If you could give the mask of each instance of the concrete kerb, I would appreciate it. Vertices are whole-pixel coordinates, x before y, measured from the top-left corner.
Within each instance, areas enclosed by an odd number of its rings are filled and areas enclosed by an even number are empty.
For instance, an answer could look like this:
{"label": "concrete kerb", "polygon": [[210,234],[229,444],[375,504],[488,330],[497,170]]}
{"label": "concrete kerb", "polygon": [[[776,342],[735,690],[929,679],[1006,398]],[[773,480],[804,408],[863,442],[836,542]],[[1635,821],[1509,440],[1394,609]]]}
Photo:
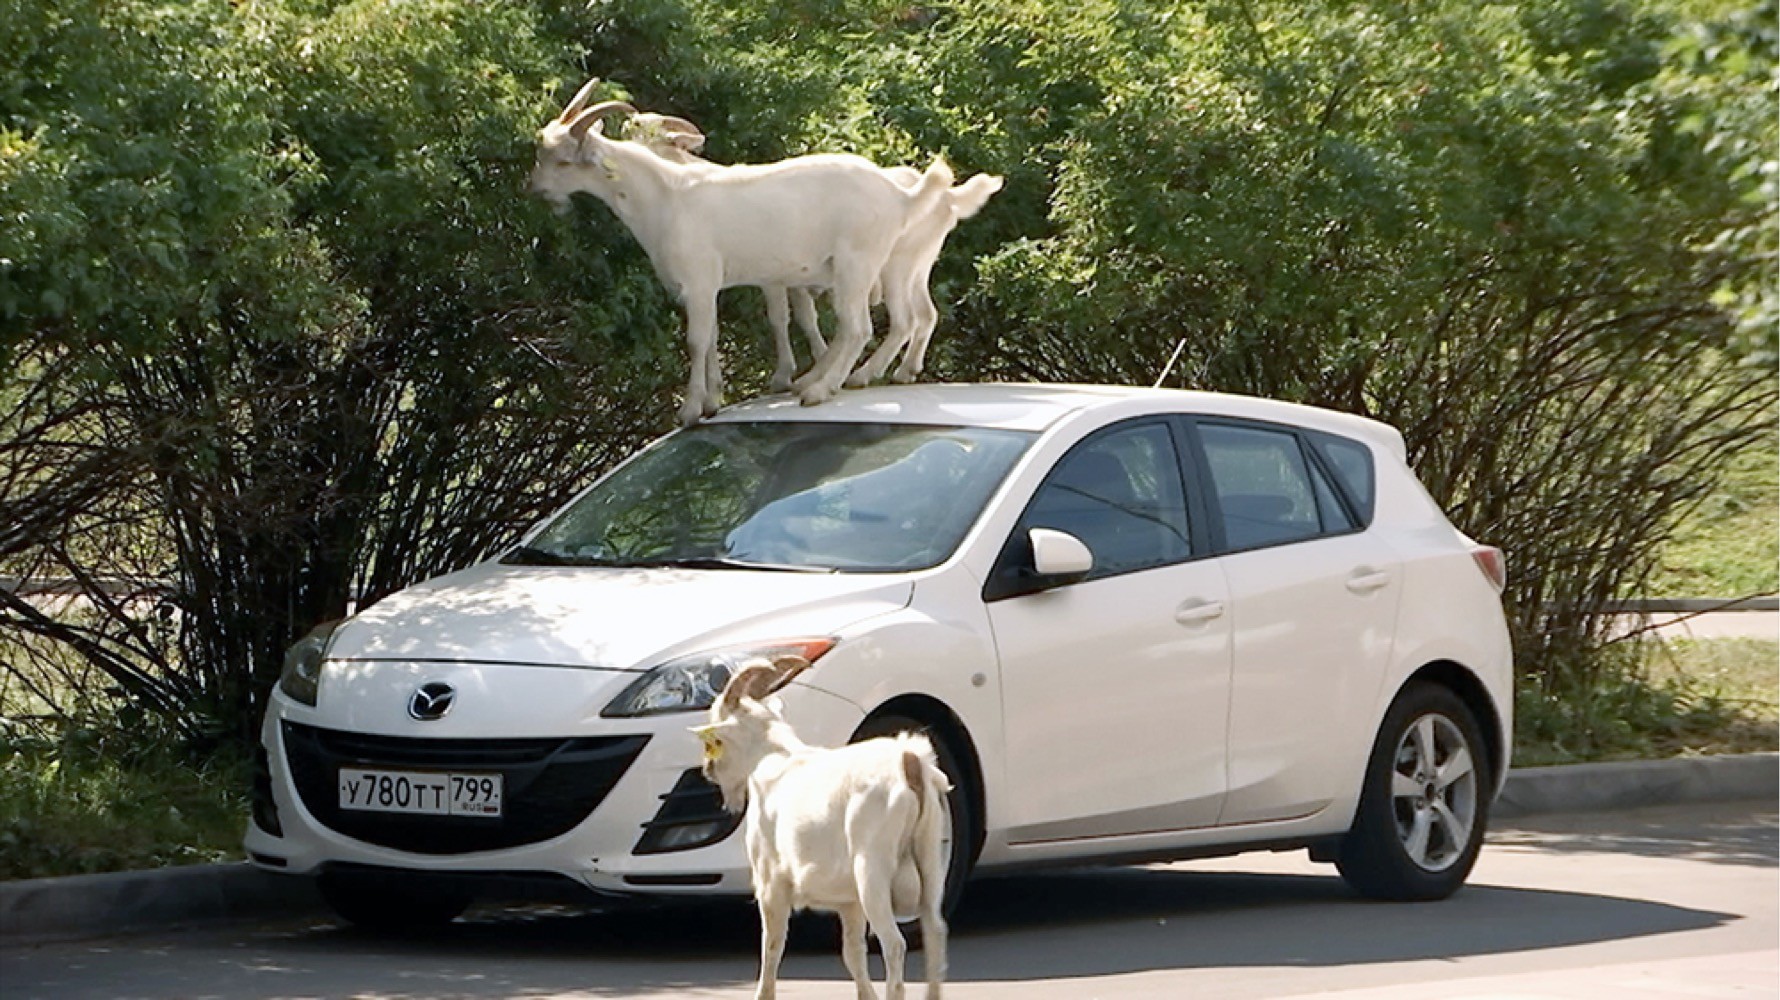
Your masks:
{"label": "concrete kerb", "polygon": [[1539,814],[1633,808],[1647,805],[1713,801],[1757,800],[1772,803],[1780,800],[1780,753],[1747,754],[1646,761],[1624,761],[1511,769],[1505,786],[1492,811],[1493,816],[1504,819]]}
{"label": "concrete kerb", "polygon": [[260,921],[324,915],[325,907],[310,880],[277,876],[243,862],[174,867],[161,869],[0,882],[0,947],[159,930],[178,926],[231,921]]}
{"label": "concrete kerb", "polygon": [[[168,929],[177,926],[233,921],[292,920],[325,916],[326,910],[309,880],[267,873],[242,862],[107,874],[0,882],[0,948]],[[1713,801],[1780,802],[1780,753],[1761,753],[1654,761],[1634,761],[1513,769],[1492,814],[1506,820],[1536,814],[1621,809],[1647,805]]]}

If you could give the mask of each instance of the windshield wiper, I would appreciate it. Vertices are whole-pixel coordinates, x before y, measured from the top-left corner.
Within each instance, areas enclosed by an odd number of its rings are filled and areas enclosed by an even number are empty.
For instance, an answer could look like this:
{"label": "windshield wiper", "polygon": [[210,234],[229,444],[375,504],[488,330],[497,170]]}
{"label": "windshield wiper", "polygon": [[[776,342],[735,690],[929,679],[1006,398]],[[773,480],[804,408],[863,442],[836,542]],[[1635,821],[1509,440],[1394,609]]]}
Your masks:
{"label": "windshield wiper", "polygon": [[617,566],[625,564],[606,558],[574,556],[528,546],[524,546],[511,551],[501,559],[502,564],[515,565],[548,566]]}
{"label": "windshield wiper", "polygon": [[835,569],[828,567],[788,564],[760,563],[715,556],[667,558],[628,562],[623,565],[645,568],[721,569],[813,573],[836,573]]}

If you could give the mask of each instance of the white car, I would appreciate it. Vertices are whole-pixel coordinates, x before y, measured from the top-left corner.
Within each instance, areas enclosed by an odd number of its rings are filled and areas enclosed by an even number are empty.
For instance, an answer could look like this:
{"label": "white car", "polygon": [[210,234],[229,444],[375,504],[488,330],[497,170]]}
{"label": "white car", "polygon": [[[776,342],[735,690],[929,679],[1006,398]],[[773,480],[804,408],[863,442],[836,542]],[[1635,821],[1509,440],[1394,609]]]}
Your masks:
{"label": "white car", "polygon": [[780,397],[735,405],[636,454],[499,557],[392,595],[295,645],[266,715],[248,854],[262,868],[313,877],[341,915],[367,925],[449,920],[473,898],[548,884],[608,895],[745,895],[750,887],[737,825],[700,774],[701,744],[690,730],[739,661],[790,649],[815,662],[783,695],[787,715],[807,742],[830,745],[913,727],[930,731],[954,786],[950,903],[969,873],[1008,868],[1307,848],[1369,897],[1432,900],[1457,890],[1473,866],[1511,746],[1512,654],[1500,602],[1504,557],[1453,528],[1407,467],[1402,436],[1386,424],[1326,410],[1247,397],[1170,390],[1012,384],[907,386],[851,391],[817,408]]}

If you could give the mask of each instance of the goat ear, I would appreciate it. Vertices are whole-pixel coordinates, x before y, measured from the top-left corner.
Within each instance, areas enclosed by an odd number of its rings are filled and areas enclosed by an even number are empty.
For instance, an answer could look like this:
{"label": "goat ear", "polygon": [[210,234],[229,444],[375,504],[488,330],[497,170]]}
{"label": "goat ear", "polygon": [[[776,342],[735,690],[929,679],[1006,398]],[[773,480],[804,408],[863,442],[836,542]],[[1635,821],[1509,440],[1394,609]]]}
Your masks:
{"label": "goat ear", "polygon": [[672,144],[681,149],[690,152],[698,152],[704,144],[705,136],[695,124],[686,119],[675,116],[660,116],[660,123]]}
{"label": "goat ear", "polygon": [[568,133],[578,139],[584,138],[589,132],[596,134],[603,134],[604,128],[604,116],[602,110],[598,108],[581,111],[568,125]]}
{"label": "goat ear", "polygon": [[727,715],[736,711],[743,697],[758,700],[767,694],[770,685],[777,675],[775,667],[764,660],[756,659],[747,662],[731,677],[718,701],[722,714]]}
{"label": "goat ear", "polygon": [[785,688],[799,674],[810,667],[811,663],[803,657],[795,654],[782,654],[773,658],[772,664],[775,674],[773,681],[765,693],[769,694]]}

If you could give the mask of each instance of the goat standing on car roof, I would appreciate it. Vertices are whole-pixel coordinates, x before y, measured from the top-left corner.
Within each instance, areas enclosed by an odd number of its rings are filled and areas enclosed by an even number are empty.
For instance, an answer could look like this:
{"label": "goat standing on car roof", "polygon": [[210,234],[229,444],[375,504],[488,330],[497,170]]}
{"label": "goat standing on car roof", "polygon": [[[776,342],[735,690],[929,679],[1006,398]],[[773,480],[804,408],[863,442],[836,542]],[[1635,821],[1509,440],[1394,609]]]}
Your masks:
{"label": "goat standing on car roof", "polygon": [[[900,383],[912,382],[924,368],[925,355],[939,316],[930,291],[930,273],[949,233],[962,221],[973,217],[1003,185],[1003,177],[978,173],[950,190],[929,212],[912,220],[896,242],[874,289],[873,302],[884,300],[891,326],[879,348],[846,381],[847,386],[862,387],[884,376],[900,351],[905,352],[893,378]],[[791,386],[796,363],[788,337],[792,311],[810,346],[812,359],[819,359],[826,350],[810,288],[762,285],[776,352],[776,367],[770,385],[777,390]],[[639,111],[626,104],[618,106],[629,112],[623,137],[642,143],[662,157],[684,164],[709,164],[697,155],[706,140],[701,130],[686,118]],[[901,187],[913,189],[923,176],[912,168],[900,166],[883,169]]]}
{"label": "goat standing on car roof", "polygon": [[790,915],[800,907],[836,911],[842,920],[842,957],[862,1000],[876,997],[866,968],[866,925],[877,935],[885,959],[888,1000],[902,1000],[906,943],[897,925],[897,913],[919,910],[929,1000],[939,1000],[945,969],[946,926],[941,911],[947,867],[946,839],[951,825],[945,797],[950,786],[926,737],[912,734],[873,739],[836,749],[809,747],[794,734],[772,694],[810,665],[802,657],[788,656],[745,663],[710,709],[710,723],[696,730],[704,744],[704,772],[720,788],[726,808],[745,811],[745,845],[762,924],[761,974],[756,1000],[773,998]]}
{"label": "goat standing on car roof", "polygon": [[687,398],[679,413],[685,425],[715,412],[721,404],[721,367],[716,348],[718,291],[738,285],[821,286],[831,288],[839,327],[834,341],[812,370],[794,384],[806,406],[829,400],[852,371],[871,333],[869,295],[898,237],[913,219],[931,210],[949,189],[954,175],[938,157],[913,188],[903,188],[870,161],[851,155],[828,154],[798,157],[767,165],[695,166],[667,161],[639,143],[605,138],[601,116],[613,110],[613,102],[585,107],[596,81],[590,81],[540,134],[531,189],[564,208],[573,192],[586,191],[601,199],[623,221],[648,254],[660,277],[685,306],[690,364]]}

